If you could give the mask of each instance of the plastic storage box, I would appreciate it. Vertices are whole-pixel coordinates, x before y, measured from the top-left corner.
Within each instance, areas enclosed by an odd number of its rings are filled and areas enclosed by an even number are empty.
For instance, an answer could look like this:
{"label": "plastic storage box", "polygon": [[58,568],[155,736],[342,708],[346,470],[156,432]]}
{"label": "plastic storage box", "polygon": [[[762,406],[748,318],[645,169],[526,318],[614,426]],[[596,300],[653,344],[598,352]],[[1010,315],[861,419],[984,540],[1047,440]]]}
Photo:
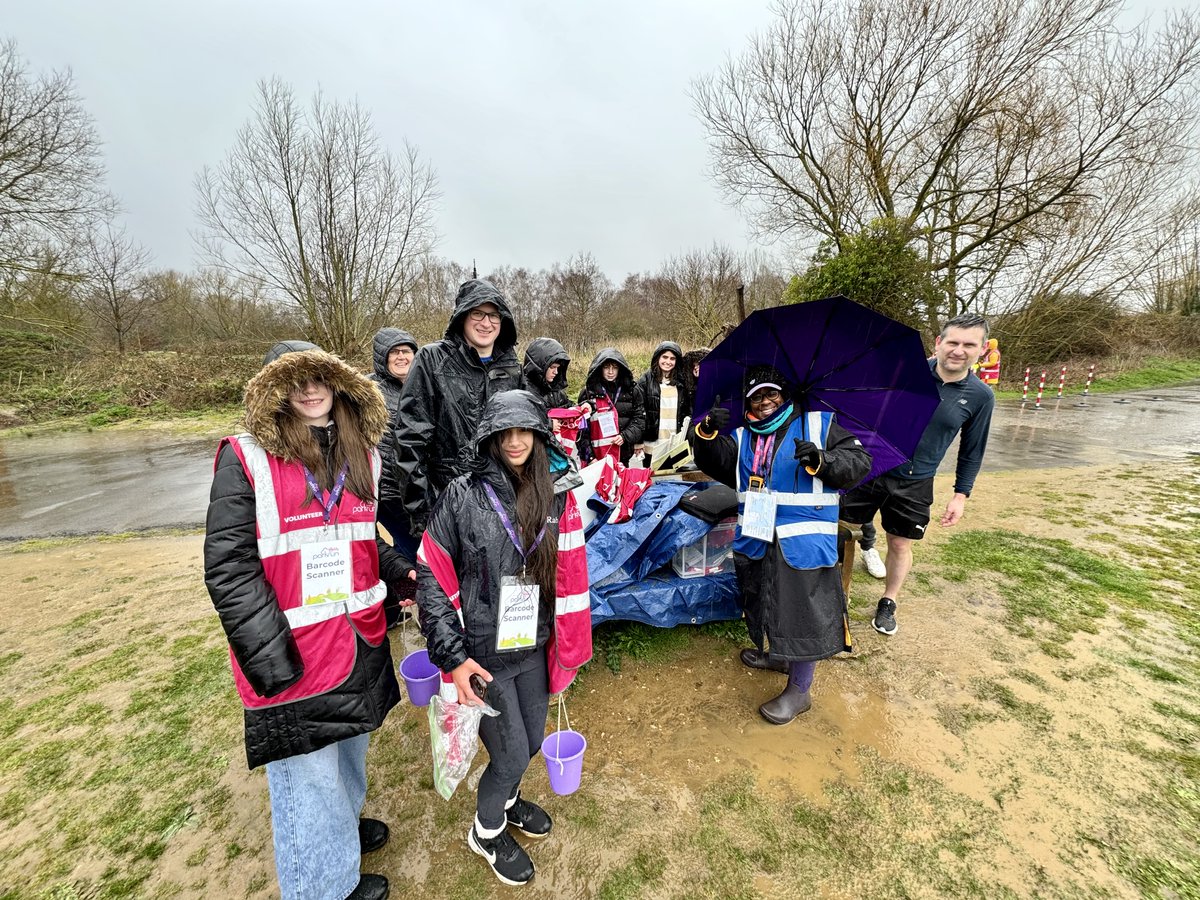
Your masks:
{"label": "plastic storage box", "polygon": [[733,545],[737,520],[736,515],[721,521],[699,540],[679,550],[672,559],[672,567],[678,575],[684,578],[691,578],[718,574],[733,571]]}

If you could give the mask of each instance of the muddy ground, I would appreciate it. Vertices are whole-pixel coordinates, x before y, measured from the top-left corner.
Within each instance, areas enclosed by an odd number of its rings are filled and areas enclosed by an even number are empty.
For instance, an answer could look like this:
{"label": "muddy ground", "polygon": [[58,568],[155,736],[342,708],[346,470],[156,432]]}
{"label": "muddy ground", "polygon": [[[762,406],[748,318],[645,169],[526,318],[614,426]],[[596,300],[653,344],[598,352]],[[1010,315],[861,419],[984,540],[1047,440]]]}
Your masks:
{"label": "muddy ground", "polygon": [[[650,662],[624,658],[619,675],[594,661],[567,698],[572,724],[588,737],[583,787],[570,798],[551,794],[542,759],[535,759],[523,790],[556,817],[554,834],[530,848],[539,874],[523,894],[531,898],[1040,896],[1047,897],[1198,897],[1195,838],[1200,715],[1195,643],[1181,636],[1178,616],[1111,603],[1073,632],[1036,619],[1015,621],[1002,578],[957,567],[946,552],[951,531],[1019,532],[1012,553],[1036,560],[1055,537],[1153,578],[1154,601],[1183,607],[1196,582],[1172,571],[1195,571],[1200,559],[1195,543],[1162,559],[1160,535],[1195,530],[1199,492],[1154,494],[1153,486],[1197,484],[1200,470],[1192,463],[1154,463],[1130,472],[1117,467],[986,474],[958,529],[934,529],[918,550],[896,637],[878,636],[868,624],[881,583],[856,570],[851,593],[855,654],[818,665],[812,710],[786,728],[768,725],[755,710],[782,687],[782,678],[741,667],[735,640],[689,628]],[[245,769],[239,706],[228,676],[219,627],[203,589],[199,535],[8,546],[0,550],[4,582],[15,590],[0,625],[0,740],[0,897],[269,897],[275,895],[265,777]],[[396,897],[509,897],[463,844],[474,806],[468,784],[448,804],[432,791],[425,711],[405,705],[396,710],[372,742],[367,813],[390,821],[394,839],[363,866],[390,876]],[[392,638],[417,646],[412,630]],[[481,749],[471,785],[487,757]]]}

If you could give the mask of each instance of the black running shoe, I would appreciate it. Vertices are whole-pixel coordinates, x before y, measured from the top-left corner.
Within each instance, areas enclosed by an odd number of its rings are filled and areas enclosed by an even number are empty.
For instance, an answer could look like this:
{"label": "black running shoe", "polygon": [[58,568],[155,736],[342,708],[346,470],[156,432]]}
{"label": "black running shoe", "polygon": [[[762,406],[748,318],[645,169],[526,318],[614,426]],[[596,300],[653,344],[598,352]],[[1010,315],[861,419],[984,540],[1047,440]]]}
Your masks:
{"label": "black running shoe", "polygon": [[898,627],[895,617],[896,605],[892,599],[884,597],[879,602],[872,624],[876,631],[885,635],[894,635]]}
{"label": "black running shoe", "polygon": [[472,850],[485,859],[498,879],[507,885],[518,886],[528,883],[534,877],[534,866],[528,855],[507,830],[501,832],[496,838],[480,838],[473,825],[467,836],[467,843]]}
{"label": "black running shoe", "polygon": [[544,837],[549,834],[553,826],[552,819],[541,807],[524,799],[519,793],[514,804],[506,810],[507,823],[521,831],[526,836],[536,838]]}

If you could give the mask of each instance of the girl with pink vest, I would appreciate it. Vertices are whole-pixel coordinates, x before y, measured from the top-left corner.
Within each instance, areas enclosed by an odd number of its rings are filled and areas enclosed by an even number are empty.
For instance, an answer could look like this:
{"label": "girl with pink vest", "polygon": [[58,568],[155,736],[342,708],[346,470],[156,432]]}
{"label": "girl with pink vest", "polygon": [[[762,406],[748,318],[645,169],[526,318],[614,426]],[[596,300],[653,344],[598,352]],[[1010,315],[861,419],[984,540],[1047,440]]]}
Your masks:
{"label": "girl with pink vest", "polygon": [[496,876],[507,885],[524,885],[535,875],[532,860],[507,831],[511,827],[532,838],[545,837],[553,827],[549,814],[519,793],[521,781],[544,736],[549,696],[567,688],[576,670],[591,657],[591,630],[586,553],[581,518],[571,491],[582,480],[553,440],[547,413],[530,392],[516,389],[491,397],[475,437],[478,461],[474,471],[451,482],[433,510],[418,553],[418,607],[431,661],[443,671],[443,697],[461,703],[477,703],[479,690],[500,716],[483,718],[479,734],[491,758],[478,784],[475,820],[466,838],[470,849],[485,858]]}
{"label": "girl with pink vest", "polygon": [[367,739],[399,699],[382,606],[388,582],[399,582],[413,565],[377,538],[375,525],[380,466],[377,444],[388,423],[387,409],[378,388],[340,359],[304,342],[283,342],[272,349],[244,392],[247,432],[223,439],[218,450],[204,546],[206,585],[229,641],[234,680],[244,708],[246,749],[250,768],[266,765],[278,881],[284,900],[380,900],[389,894],[385,877],[360,873],[360,855],[380,848],[389,836],[384,822],[359,818],[366,794]]}

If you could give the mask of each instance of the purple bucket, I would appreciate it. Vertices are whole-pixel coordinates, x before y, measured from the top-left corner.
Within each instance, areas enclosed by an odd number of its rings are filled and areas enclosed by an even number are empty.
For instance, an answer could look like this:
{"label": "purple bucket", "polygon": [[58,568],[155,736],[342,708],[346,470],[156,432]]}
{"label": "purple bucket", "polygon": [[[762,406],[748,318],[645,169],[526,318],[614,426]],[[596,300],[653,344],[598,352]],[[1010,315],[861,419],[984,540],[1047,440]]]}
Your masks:
{"label": "purple bucket", "polygon": [[440,685],[440,670],[430,662],[427,650],[421,649],[408,654],[401,662],[399,668],[411,704],[420,707],[427,706],[432,696],[438,692]]}
{"label": "purple bucket", "polygon": [[584,753],[587,743],[583,735],[573,730],[555,731],[544,739],[541,747],[548,771],[551,789],[558,795],[569,795],[578,789],[581,779]]}

